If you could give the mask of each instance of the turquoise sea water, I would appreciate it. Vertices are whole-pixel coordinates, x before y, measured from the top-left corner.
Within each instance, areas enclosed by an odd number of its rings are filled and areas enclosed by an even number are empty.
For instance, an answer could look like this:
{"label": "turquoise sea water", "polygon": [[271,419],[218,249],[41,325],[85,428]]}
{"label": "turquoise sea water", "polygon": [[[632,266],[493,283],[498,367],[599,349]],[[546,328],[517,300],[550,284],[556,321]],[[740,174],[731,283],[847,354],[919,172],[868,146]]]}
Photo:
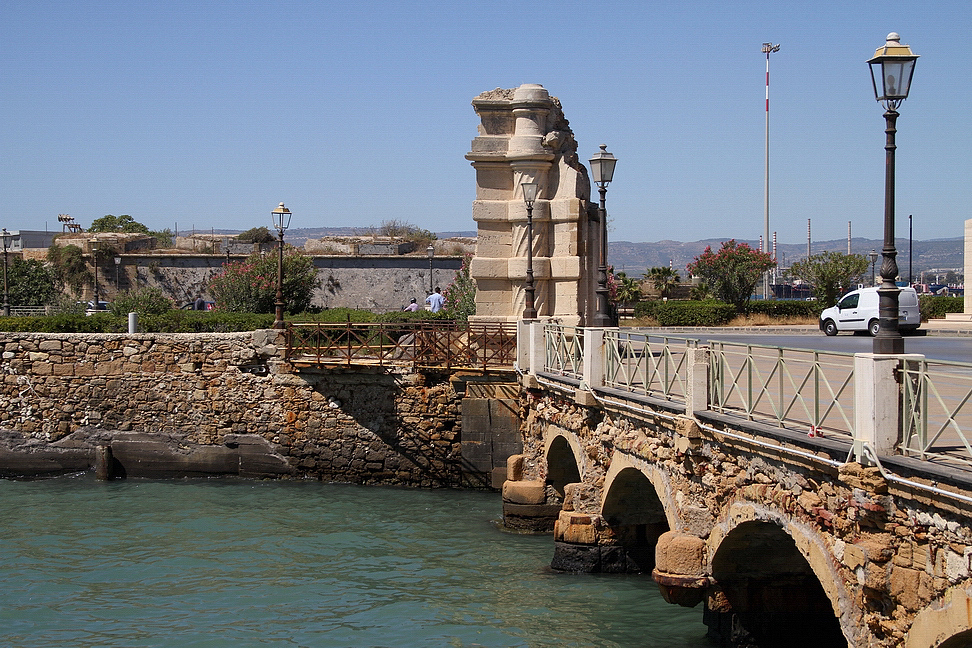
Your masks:
{"label": "turquoise sea water", "polygon": [[552,537],[505,534],[494,523],[502,516],[498,494],[463,491],[425,491],[312,483],[222,480],[98,482],[88,476],[31,482],[0,481],[0,646],[63,647],[299,647],[429,646],[550,647],[616,646],[685,647],[706,646],[700,608],[686,609],[664,603],[650,577],[557,574],[549,570]]}

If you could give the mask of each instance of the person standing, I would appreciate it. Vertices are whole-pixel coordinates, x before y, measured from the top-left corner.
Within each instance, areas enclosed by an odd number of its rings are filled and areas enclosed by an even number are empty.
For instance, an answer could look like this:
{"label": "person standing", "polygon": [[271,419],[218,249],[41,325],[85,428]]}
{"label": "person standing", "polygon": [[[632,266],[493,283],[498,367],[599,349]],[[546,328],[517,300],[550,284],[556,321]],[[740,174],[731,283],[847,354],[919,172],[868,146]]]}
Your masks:
{"label": "person standing", "polygon": [[426,298],[425,302],[431,306],[431,312],[437,312],[441,310],[445,302],[445,298],[442,296],[440,288],[436,287],[434,292]]}

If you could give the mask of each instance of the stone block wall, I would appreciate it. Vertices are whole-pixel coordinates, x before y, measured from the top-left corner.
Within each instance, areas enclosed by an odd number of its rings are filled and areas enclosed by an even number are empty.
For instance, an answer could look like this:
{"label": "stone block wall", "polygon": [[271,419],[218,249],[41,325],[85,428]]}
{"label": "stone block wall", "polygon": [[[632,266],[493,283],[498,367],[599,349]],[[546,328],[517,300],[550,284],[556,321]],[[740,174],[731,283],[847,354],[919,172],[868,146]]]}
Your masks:
{"label": "stone block wall", "polygon": [[[355,368],[296,373],[283,357],[282,339],[275,330],[228,334],[2,334],[0,368],[0,475],[43,474],[84,469],[96,463],[97,446],[125,448],[114,460],[128,459],[123,474],[281,474],[346,482],[397,484],[426,487],[487,484],[488,476],[462,468],[460,404],[462,397],[446,374]],[[245,470],[246,463],[263,466],[258,470]]]}

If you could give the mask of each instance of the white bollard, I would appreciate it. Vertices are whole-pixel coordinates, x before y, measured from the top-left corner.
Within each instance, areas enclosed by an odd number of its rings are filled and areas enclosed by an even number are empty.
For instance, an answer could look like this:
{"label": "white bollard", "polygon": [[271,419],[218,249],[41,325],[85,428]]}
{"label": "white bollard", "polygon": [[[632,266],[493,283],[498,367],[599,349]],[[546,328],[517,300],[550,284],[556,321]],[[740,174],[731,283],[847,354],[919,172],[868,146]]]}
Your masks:
{"label": "white bollard", "polygon": [[136,312],[130,312],[128,315],[128,333],[133,334],[137,333],[137,320],[138,320]]}

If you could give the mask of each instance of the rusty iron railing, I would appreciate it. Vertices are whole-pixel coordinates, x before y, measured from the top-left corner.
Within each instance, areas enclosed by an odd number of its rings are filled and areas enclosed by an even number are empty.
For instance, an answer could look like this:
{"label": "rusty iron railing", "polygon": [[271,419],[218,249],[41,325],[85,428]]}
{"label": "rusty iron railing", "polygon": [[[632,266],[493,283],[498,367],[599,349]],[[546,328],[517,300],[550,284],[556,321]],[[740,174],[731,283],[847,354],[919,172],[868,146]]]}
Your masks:
{"label": "rusty iron railing", "polygon": [[466,324],[447,321],[397,323],[303,323],[287,324],[287,359],[297,364],[323,365],[341,365],[410,366],[420,368],[467,369],[512,369],[516,356],[516,324]]}

